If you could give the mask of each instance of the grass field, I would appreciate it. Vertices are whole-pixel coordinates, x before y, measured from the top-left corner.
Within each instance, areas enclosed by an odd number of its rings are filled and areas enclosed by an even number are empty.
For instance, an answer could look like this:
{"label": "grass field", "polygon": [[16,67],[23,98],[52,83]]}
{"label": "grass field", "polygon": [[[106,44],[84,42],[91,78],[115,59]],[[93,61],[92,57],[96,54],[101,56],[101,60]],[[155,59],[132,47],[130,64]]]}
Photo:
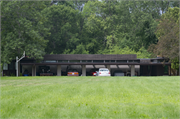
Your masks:
{"label": "grass field", "polygon": [[2,77],[0,81],[1,93],[0,98],[1,102],[0,113],[1,111],[0,118],[180,118],[180,78],[176,76],[177,77],[171,77],[166,76],[162,77],[17,77]]}

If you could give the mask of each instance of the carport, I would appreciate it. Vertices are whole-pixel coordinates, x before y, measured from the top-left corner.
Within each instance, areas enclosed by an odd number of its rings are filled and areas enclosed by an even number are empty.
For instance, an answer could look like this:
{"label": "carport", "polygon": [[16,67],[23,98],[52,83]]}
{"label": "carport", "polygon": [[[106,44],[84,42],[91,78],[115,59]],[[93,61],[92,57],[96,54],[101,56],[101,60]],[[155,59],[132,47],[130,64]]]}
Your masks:
{"label": "carport", "polygon": [[[57,76],[61,76],[62,74],[61,75],[62,66],[67,65],[80,65],[82,69],[82,76],[86,76],[86,67],[89,65],[91,65],[95,67],[97,65],[103,65],[110,70],[112,65],[116,65],[118,69],[118,65],[128,65],[130,69],[131,75],[132,76],[136,75],[135,74],[135,65],[139,65],[141,68],[141,75],[148,75],[146,74],[152,75],[164,75],[162,71],[164,71],[162,66],[166,66],[170,67],[170,63],[168,62],[164,62],[164,58],[160,58],[144,59],[137,59],[137,56],[134,54],[130,54],[112,55],[94,54],[56,54],[54,55],[45,55],[43,60],[40,62],[36,62],[34,59],[33,62],[23,62],[23,60],[20,64],[23,66],[26,65],[32,66],[32,76],[36,76],[36,67],[41,65],[56,66],[57,71]],[[150,74],[149,71],[152,71],[153,68],[157,70]],[[144,70],[148,68],[145,67],[149,67],[150,65],[151,69],[152,70]],[[143,71],[145,72],[142,73],[142,70]],[[168,75],[170,75],[169,72]],[[27,59],[22,59],[25,60]]]}

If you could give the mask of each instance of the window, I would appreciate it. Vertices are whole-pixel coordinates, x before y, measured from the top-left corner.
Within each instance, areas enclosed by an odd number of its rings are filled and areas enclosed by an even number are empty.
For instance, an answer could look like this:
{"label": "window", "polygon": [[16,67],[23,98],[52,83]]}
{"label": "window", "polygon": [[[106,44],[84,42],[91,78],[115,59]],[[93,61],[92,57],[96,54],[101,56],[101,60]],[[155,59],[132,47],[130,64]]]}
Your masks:
{"label": "window", "polygon": [[169,66],[165,65],[164,70],[164,74],[168,74],[168,67]]}
{"label": "window", "polygon": [[127,63],[127,60],[118,60],[115,62]]}
{"label": "window", "polygon": [[104,60],[93,60],[93,62],[102,62],[103,64]]}
{"label": "window", "polygon": [[69,60],[69,62],[80,62],[80,60]]}
{"label": "window", "polygon": [[58,60],[58,62],[68,62],[68,60]]}
{"label": "window", "polygon": [[44,62],[52,63],[56,62],[56,60],[45,60]]}
{"label": "window", "polygon": [[15,62],[11,62],[11,64],[9,64],[9,70],[15,70]]}
{"label": "window", "polygon": [[134,60],[129,60],[129,62],[134,62]]}
{"label": "window", "polygon": [[140,63],[140,60],[134,60],[134,62],[139,63]]}
{"label": "window", "polygon": [[100,69],[100,71],[110,71],[107,69]]}
{"label": "window", "polygon": [[5,63],[3,65],[3,70],[8,70],[8,65],[9,64]]}

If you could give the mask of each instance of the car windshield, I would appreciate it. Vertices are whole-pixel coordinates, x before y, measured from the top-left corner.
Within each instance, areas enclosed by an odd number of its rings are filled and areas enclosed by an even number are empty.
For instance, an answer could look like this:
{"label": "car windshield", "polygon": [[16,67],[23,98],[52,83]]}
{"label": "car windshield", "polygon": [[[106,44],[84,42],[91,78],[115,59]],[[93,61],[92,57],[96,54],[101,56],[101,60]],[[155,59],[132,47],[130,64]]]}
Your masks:
{"label": "car windshield", "polygon": [[100,71],[110,71],[107,69],[100,69]]}

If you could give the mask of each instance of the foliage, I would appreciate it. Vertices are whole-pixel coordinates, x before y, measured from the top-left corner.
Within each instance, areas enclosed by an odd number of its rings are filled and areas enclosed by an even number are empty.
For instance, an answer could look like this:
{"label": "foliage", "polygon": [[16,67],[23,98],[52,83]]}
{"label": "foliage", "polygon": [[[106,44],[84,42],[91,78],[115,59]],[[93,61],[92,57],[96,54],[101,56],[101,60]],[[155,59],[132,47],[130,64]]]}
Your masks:
{"label": "foliage", "polygon": [[1,63],[1,70],[0,71],[4,70],[3,69],[3,63]]}
{"label": "foliage", "polygon": [[46,27],[49,27],[51,35],[45,38],[49,39],[48,47],[46,47],[46,53],[48,53],[48,54],[52,52],[55,54],[62,54],[66,49],[70,49],[70,51],[71,51],[77,47],[75,46],[79,43],[79,39],[77,38],[78,34],[77,29],[75,28],[79,27],[77,25],[79,14],[77,10],[75,10],[69,6],[59,5],[53,5],[43,10],[42,14],[46,15],[47,20],[48,19],[46,23]]}
{"label": "foliage", "polygon": [[140,1],[109,1],[103,0],[102,2],[98,1],[88,1],[85,5],[83,11],[83,15],[86,17],[87,31],[90,35],[89,37],[94,37],[92,38],[99,42],[97,43],[101,43],[100,48],[95,50],[99,52],[103,51],[102,52],[106,49],[107,49],[111,50],[113,46],[117,44],[121,47],[123,48],[127,46],[134,50],[138,52],[141,47],[144,47],[146,50],[150,44],[158,42],[155,33],[156,27],[158,22],[155,20],[160,17],[160,8],[164,13],[167,9],[167,7],[170,4],[166,1],[157,2],[145,1],[144,2]]}
{"label": "foliage", "polygon": [[[165,50],[157,52],[172,58],[176,55],[178,50],[177,37],[175,37],[178,29],[177,25],[178,9],[180,9],[174,6],[178,6],[179,2],[166,0],[152,1],[125,1],[119,0],[115,1],[105,0],[88,0],[84,1],[78,0],[73,1],[69,0],[60,1],[56,0],[50,0],[48,1],[1,1],[1,19],[2,23],[1,30],[1,49],[2,53],[1,57],[2,63],[9,63],[17,56],[21,56],[24,50],[29,57],[29,58],[42,59],[44,54],[113,54],[128,53],[137,54],[137,58],[149,58],[150,54],[147,50],[150,44],[160,44],[161,50],[165,45],[169,46]],[[161,40],[163,35],[168,39],[166,43]],[[176,26],[170,29],[165,26]],[[165,54],[166,50],[170,50],[169,54]],[[154,50],[156,45],[152,45],[152,49]],[[168,48],[173,46],[174,51]],[[172,6],[172,11],[167,9]],[[174,36],[175,40],[170,39]],[[161,18],[161,22],[157,20]],[[158,30],[156,31],[158,25]],[[159,30],[164,29],[166,30]]]}
{"label": "foliage", "polygon": [[171,65],[171,68],[177,70],[179,70],[180,65],[179,60],[179,58],[174,58],[176,59],[172,59],[171,63],[172,61]]}
{"label": "foliage", "polygon": [[[15,76],[15,74],[14,73],[10,73],[10,76]],[[23,73],[19,73],[21,74]],[[23,75],[19,75],[21,76]]]}
{"label": "foliage", "polygon": [[[156,34],[158,38],[158,43],[156,44],[152,44],[149,48],[149,50],[153,52],[154,54],[161,55],[164,57],[168,58],[173,62],[175,63],[172,64],[172,68],[179,69],[176,67],[179,67],[179,64],[176,63],[177,59],[178,61],[179,53],[179,17],[180,13],[179,12],[179,8],[175,7],[173,8],[169,8],[167,13],[163,14],[159,24],[157,28]],[[174,65],[177,64],[177,66]]]}
{"label": "foliage", "polygon": [[22,1],[24,2],[18,1],[1,1],[1,6],[2,10],[1,15],[2,26],[0,27],[2,28],[1,35],[2,33],[1,42],[1,61],[4,62],[8,63],[17,56],[21,56],[25,50],[26,52],[26,56],[27,54],[30,58],[41,59],[44,54],[45,54],[44,50],[46,46],[47,40],[44,39],[48,32],[48,29],[44,27],[44,21],[46,21],[46,18],[41,14],[41,10],[42,10],[47,6],[43,3],[45,2]]}
{"label": "foliage", "polygon": [[110,51],[106,50],[108,49],[104,50],[105,51],[100,54],[136,54],[137,56],[137,58],[151,58],[152,54],[147,51],[144,47],[140,48],[138,52],[136,52],[136,51],[132,49],[127,46],[128,47],[121,48],[116,45],[112,48],[114,50]]}
{"label": "foliage", "polygon": [[77,48],[70,53],[74,54],[90,54],[88,52],[83,45],[84,44],[81,44],[75,47]]}

